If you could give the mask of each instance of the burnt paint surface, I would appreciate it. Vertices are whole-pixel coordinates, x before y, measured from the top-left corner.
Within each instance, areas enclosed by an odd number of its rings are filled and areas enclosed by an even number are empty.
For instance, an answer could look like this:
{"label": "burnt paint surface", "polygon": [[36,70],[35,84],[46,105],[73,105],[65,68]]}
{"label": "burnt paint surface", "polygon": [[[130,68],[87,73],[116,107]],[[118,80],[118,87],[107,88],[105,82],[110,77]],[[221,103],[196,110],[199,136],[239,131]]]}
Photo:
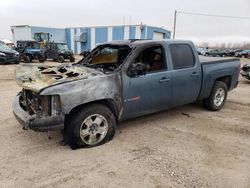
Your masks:
{"label": "burnt paint surface", "polygon": [[[239,61],[232,60],[231,63],[209,64],[202,66],[202,71],[199,59],[197,54],[195,53],[196,64],[188,73],[186,69],[179,70],[181,77],[179,78],[183,84],[175,84],[176,80],[175,76],[177,71],[173,69],[171,55],[168,45],[177,43],[184,44],[189,44],[195,52],[195,48],[192,42],[188,41],[173,41],[155,41],[121,42],[116,42],[112,44],[118,44],[129,45],[133,50],[120,69],[110,74],[105,74],[100,71],[82,66],[65,65],[66,72],[59,71],[64,66],[53,67],[39,66],[24,66],[19,68],[16,73],[17,82],[21,87],[38,92],[41,95],[59,95],[61,99],[62,115],[68,114],[74,108],[83,104],[104,99],[108,99],[114,102],[118,112],[118,120],[126,119],[141,115],[150,113],[161,110],[157,106],[151,107],[152,102],[158,103],[156,100],[159,92],[163,93],[167,91],[169,95],[166,99],[165,109],[174,107],[176,102],[172,97],[174,92],[186,94],[184,97],[176,99],[181,103],[177,105],[188,104],[184,100],[191,95],[188,89],[182,87],[186,84],[185,80],[189,77],[193,70],[198,73],[198,83],[194,83],[190,80],[190,84],[195,84],[198,89],[195,95],[195,100],[192,93],[192,100],[187,102],[193,102],[198,99],[202,99],[209,94],[211,89],[209,86],[212,85],[215,79],[226,74],[232,75],[232,85],[234,86],[238,79],[238,69]],[[150,76],[155,78],[155,83],[148,83],[146,78],[150,75],[141,76],[136,78],[132,78],[127,75],[127,71],[133,59],[137,56],[141,49],[154,45],[163,45],[166,55],[167,70]],[[138,107],[147,111],[137,115],[131,111],[138,102]],[[160,85],[158,80],[164,77],[169,78],[169,82]],[[159,83],[160,90],[155,89],[153,93],[149,86],[155,86]],[[142,89],[132,88],[133,84],[139,84]],[[231,70],[224,71],[229,64]],[[148,101],[142,96],[150,97]],[[142,86],[148,86],[147,90]],[[149,105],[148,111],[145,107]],[[149,78],[150,82],[153,79]],[[132,91],[131,94],[127,92]],[[145,92],[150,91],[150,93]]]}

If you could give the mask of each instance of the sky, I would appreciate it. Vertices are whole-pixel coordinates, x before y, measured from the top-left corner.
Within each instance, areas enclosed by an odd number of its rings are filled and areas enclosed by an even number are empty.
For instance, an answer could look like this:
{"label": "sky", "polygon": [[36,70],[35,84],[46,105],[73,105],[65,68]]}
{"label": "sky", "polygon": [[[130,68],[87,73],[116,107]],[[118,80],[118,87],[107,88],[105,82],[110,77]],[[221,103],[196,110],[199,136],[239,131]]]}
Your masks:
{"label": "sky", "polygon": [[145,24],[164,28],[173,31],[174,15],[175,10],[179,11],[218,15],[244,17],[249,17],[249,19],[238,19],[215,17],[209,17],[189,15],[181,13],[177,14],[176,38],[181,39],[190,39],[196,42],[212,42],[217,43],[228,42],[250,42],[250,0],[173,0],[155,0],[151,1],[147,0],[40,0],[0,0],[0,39],[12,39],[10,28],[13,25],[30,25],[62,28],[67,27],[77,27],[111,25],[122,25],[125,17],[125,24]]}

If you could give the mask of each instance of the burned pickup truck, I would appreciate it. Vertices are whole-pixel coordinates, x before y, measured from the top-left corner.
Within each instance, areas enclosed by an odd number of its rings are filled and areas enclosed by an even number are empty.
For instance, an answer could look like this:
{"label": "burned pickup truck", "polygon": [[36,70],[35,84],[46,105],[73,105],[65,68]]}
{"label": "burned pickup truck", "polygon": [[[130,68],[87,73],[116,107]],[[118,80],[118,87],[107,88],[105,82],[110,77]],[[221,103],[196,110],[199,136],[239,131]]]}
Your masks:
{"label": "burned pickup truck", "polygon": [[112,139],[114,135],[117,123],[124,120],[172,108],[197,101],[203,101],[204,106],[208,109],[214,111],[220,110],[224,106],[228,92],[237,86],[240,69],[240,63],[238,59],[232,58],[212,58],[206,57],[200,60],[192,42],[186,41],[165,40],[161,41],[140,40],[136,41],[120,41],[104,44],[97,47],[86,57],[77,63],[57,66],[36,66],[24,65],[16,70],[16,81],[23,89],[15,98],[13,104],[13,110],[16,118],[24,127],[38,131],[46,131],[56,129],[62,129],[66,140],[72,148],[91,147],[103,144]]}

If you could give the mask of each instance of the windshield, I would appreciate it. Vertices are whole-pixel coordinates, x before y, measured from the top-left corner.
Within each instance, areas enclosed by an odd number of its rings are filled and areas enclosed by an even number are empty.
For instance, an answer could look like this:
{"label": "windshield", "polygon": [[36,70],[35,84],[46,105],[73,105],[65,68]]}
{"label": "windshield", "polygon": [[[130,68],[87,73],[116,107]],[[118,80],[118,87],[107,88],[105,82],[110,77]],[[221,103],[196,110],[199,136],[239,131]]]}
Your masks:
{"label": "windshield", "polygon": [[0,51],[10,51],[12,49],[9,47],[5,44],[1,42],[0,43]]}
{"label": "windshield", "polygon": [[88,67],[97,69],[102,71],[105,73],[115,71],[124,61],[127,57],[131,50],[132,49],[127,46],[113,45],[101,45],[96,48],[85,58],[78,62],[78,64],[81,64]]}
{"label": "windshield", "polygon": [[61,50],[68,50],[68,48],[66,44],[57,44],[58,49]]}
{"label": "windshield", "polygon": [[40,49],[40,47],[39,43],[35,42],[31,42],[27,43],[27,48],[30,49]]}

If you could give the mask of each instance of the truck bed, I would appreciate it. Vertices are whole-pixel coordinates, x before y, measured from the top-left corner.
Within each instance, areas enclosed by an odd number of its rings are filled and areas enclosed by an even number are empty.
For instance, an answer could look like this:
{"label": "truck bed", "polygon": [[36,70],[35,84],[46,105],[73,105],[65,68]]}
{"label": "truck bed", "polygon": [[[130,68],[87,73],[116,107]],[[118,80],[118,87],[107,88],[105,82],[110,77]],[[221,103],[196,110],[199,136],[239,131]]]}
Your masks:
{"label": "truck bed", "polygon": [[232,61],[239,60],[238,58],[230,57],[225,57],[227,58],[223,57],[213,57],[199,56],[200,62],[202,64],[218,63],[228,62]]}

